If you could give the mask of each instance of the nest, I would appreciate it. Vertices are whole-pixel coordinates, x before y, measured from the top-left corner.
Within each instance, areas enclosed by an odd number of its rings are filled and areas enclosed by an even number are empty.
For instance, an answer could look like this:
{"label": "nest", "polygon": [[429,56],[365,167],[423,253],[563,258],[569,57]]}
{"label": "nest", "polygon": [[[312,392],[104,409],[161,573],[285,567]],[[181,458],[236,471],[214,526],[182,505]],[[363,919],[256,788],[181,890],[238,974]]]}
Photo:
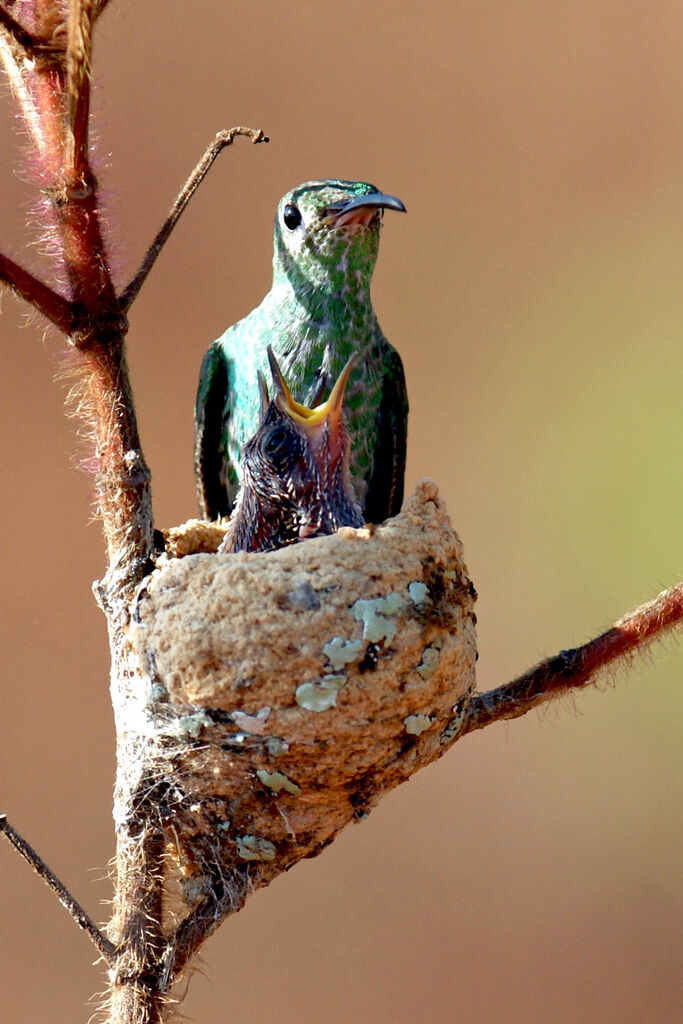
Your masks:
{"label": "nest", "polygon": [[222,555],[209,553],[220,542],[221,527],[192,523],[169,534],[167,547],[177,557],[167,556],[141,588],[132,611],[130,639],[144,684],[144,694],[130,694],[145,711],[144,742],[151,762],[166,772],[166,825],[185,907],[200,899],[210,873],[248,878],[249,889],[262,885],[300,859],[318,853],[349,821],[364,817],[380,796],[443,753],[454,739],[469,695],[475,687],[475,591],[468,577],[461,546],[434,484],[424,480],[397,517],[375,528],[349,529],[269,553]]}

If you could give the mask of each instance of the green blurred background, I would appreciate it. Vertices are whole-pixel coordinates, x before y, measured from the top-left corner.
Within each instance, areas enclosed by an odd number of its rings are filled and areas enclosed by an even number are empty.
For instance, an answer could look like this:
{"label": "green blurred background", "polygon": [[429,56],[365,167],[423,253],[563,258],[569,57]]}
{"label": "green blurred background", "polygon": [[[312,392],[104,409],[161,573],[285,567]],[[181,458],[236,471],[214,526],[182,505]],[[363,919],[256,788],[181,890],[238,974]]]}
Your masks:
{"label": "green blurred background", "polygon": [[[332,176],[366,179],[405,200],[408,216],[387,215],[373,295],[383,329],[404,357],[411,400],[408,487],[425,474],[439,481],[479,593],[479,686],[497,686],[555,650],[580,643],[678,578],[681,570],[683,322],[683,8],[677,0],[559,2],[246,3],[113,0],[97,31],[94,62],[96,154],[117,281],[126,284],[186,175],[216,130],[237,123],[261,126],[272,136],[268,148],[235,144],[212,171],[132,309],[129,354],[145,453],[152,469],[157,523],[168,526],[194,514],[191,409],[200,359],[209,342],[259,301],[269,284],[271,219],[280,194],[303,179]],[[484,1024],[668,1024],[680,1020],[680,774],[676,726],[681,711],[681,652],[672,641],[591,692],[469,738],[382,803],[362,827],[348,829],[330,849],[258,894],[208,942],[183,1009],[197,1023]],[[102,537],[90,509],[90,479],[76,467],[88,451],[64,416],[63,341],[5,294],[0,325],[3,481],[1,806],[97,918],[106,917],[107,865],[114,849],[110,813],[114,758],[105,626],[88,589],[103,569]],[[98,983],[90,945],[19,859],[2,844],[0,851],[0,1000],[11,1024],[86,1021]],[[34,196],[6,91],[0,109],[0,247],[45,274],[47,264],[35,239]]]}

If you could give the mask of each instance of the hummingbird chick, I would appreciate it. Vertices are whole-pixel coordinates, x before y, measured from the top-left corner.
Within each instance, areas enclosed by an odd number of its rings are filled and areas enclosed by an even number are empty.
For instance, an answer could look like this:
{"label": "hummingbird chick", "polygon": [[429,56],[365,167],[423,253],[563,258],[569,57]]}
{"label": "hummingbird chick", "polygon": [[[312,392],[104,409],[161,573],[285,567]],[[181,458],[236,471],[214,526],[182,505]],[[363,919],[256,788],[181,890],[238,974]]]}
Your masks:
{"label": "hummingbird chick", "polygon": [[209,347],[202,363],[195,407],[195,472],[201,516],[212,520],[230,513],[245,472],[246,445],[260,426],[258,374],[267,374],[270,346],[298,403],[311,411],[321,392],[339,378],[350,355],[355,354],[355,377],[346,392],[347,426],[350,442],[349,472],[366,522],[378,523],[400,511],[403,494],[408,406],[402,359],[382,334],[371,302],[370,283],[376,261],[384,209],[405,211],[404,203],[364,182],[325,180],[305,183],[286,194],[278,205],[274,230],[273,282],[270,290],[258,307],[229,329]]}
{"label": "hummingbird chick", "polygon": [[267,351],[273,383],[273,396],[270,400],[263,375],[259,371],[260,421],[255,434],[244,447],[242,454],[242,480],[226,535],[219,549],[221,553],[241,551],[270,551],[303,539],[333,533],[342,526],[360,527],[364,519],[352,488],[349,471],[349,446],[343,407],[344,393],[355,357],[349,359],[326,401],[312,409],[294,401],[270,346]]}

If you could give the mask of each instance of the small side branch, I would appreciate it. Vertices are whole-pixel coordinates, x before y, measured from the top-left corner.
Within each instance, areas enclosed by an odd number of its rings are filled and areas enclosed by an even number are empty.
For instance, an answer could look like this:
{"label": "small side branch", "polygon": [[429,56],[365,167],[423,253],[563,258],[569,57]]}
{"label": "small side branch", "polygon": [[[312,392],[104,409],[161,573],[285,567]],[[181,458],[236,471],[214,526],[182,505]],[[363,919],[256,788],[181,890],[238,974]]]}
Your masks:
{"label": "small side branch", "polygon": [[600,671],[618,660],[643,652],[650,643],[662,637],[669,630],[683,624],[683,581],[670,589],[662,592],[653,600],[628,613],[611,628],[596,638],[577,648],[564,651],[543,661],[523,675],[503,686],[481,694],[475,693],[470,700],[458,738],[500,720],[517,718],[543,703],[571,690],[582,688],[593,682]]}
{"label": "small side branch", "polygon": [[254,144],[270,141],[263,131],[240,126],[218,132],[215,138],[200,161],[195,167],[176,199],[167,218],[149,248],[137,273],[121,294],[120,305],[122,312],[127,312],[135,299],[166,242],[192,197],[221,151],[232,143],[235,137],[244,136],[251,139]]}
{"label": "small side branch", "polygon": [[72,304],[23,268],[7,257],[0,253],[0,280],[10,287],[12,291],[30,304],[66,334],[71,332],[73,321],[73,313]]}
{"label": "small side branch", "polygon": [[61,903],[81,929],[86,932],[104,959],[110,967],[114,966],[116,958],[115,946],[103,935],[80,905],[71,895],[62,883],[32,848],[8,822],[5,814],[0,814],[0,832],[4,833],[12,846],[31,866],[55,894]]}

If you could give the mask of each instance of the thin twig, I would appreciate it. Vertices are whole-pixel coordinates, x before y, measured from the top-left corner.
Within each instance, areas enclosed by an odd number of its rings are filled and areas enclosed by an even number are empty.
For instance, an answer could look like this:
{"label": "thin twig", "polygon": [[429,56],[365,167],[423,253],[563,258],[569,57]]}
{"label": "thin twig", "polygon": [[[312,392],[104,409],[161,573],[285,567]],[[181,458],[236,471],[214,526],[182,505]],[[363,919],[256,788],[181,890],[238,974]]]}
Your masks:
{"label": "thin twig", "polygon": [[228,130],[220,131],[192,172],[176,199],[166,220],[149,248],[137,273],[120,295],[120,305],[122,312],[127,312],[135,299],[167,240],[196,190],[201,183],[219,154],[223,149],[231,144],[236,136],[244,136],[250,138],[253,143],[269,142],[268,138],[261,129],[256,130],[241,125]]}
{"label": "thin twig", "polygon": [[6,256],[0,254],[0,282],[4,282],[20,297],[29,303],[66,334],[70,333],[73,325],[73,307],[71,303]]}
{"label": "thin twig", "polygon": [[501,687],[481,694],[474,693],[468,704],[464,721],[458,732],[458,739],[465,734],[482,728],[496,721],[520,717],[533,708],[568,691],[584,687],[594,681],[599,671],[615,661],[643,651],[651,642],[662,637],[666,631],[683,624],[683,581],[662,592],[652,601],[637,608],[622,618],[611,628],[596,638],[577,648],[563,651],[543,661],[523,675]]}
{"label": "thin twig", "polygon": [[90,102],[90,85],[92,34],[97,8],[93,0],[70,0],[67,24],[68,33],[66,93],[68,122],[66,162],[73,184],[85,181],[88,164],[88,129]]}
{"label": "thin twig", "polygon": [[61,903],[81,929],[87,933],[109,966],[113,967],[116,961],[116,948],[99,930],[87,914],[62,883],[32,848],[8,822],[5,814],[0,814],[0,832],[4,833],[12,846],[31,866],[55,894]]}

